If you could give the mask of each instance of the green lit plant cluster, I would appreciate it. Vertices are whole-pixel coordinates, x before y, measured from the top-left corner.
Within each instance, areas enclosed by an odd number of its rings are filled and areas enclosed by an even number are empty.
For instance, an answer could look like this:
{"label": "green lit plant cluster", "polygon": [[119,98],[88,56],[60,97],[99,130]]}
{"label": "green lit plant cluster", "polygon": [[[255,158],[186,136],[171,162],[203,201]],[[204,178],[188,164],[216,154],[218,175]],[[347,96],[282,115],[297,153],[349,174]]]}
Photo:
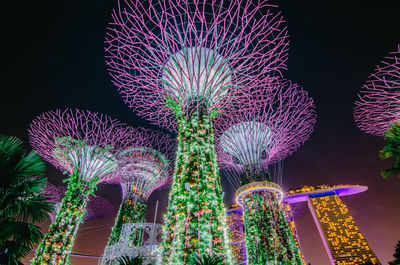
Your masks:
{"label": "green lit plant cluster", "polygon": [[[133,196],[128,198],[124,200],[120,207],[116,221],[111,233],[109,241],[107,246],[110,246],[118,242],[119,238],[121,234],[123,224],[130,223],[145,223],[146,204],[142,201]],[[142,229],[137,229],[131,236],[131,240],[133,240],[133,246],[140,246],[143,241],[143,233]]]}
{"label": "green lit plant cluster", "polygon": [[297,264],[303,264],[291,232],[287,224],[282,210],[274,194],[267,191],[251,192],[244,197],[244,219],[246,235],[245,239],[248,265],[271,264],[286,264],[290,265]]}
{"label": "green lit plant cluster", "polygon": [[394,157],[394,161],[391,168],[383,171],[382,170],[381,174],[383,177],[387,177],[392,174],[397,174],[400,178],[400,122],[396,122],[391,124],[389,130],[385,132],[385,144],[383,148],[380,152],[380,156],[382,159],[386,159],[392,157]]}
{"label": "green lit plant cluster", "polygon": [[188,119],[184,117],[179,119],[178,147],[176,157],[174,178],[170,193],[168,209],[165,219],[162,247],[162,264],[185,264],[197,258],[199,254],[225,255],[225,263],[231,264],[231,254],[228,235],[226,228],[225,210],[222,198],[222,191],[216,158],[211,120],[209,116],[196,110]]}
{"label": "green lit plant cluster", "polygon": [[85,214],[85,209],[90,195],[94,194],[95,188],[95,180],[90,184],[83,182],[79,177],[79,173],[74,173],[68,180],[68,188],[62,202],[60,209],[57,214],[55,222],[51,224],[49,231],[37,249],[35,258],[32,262],[32,265],[60,265],[69,264],[69,257],[78,228]]}

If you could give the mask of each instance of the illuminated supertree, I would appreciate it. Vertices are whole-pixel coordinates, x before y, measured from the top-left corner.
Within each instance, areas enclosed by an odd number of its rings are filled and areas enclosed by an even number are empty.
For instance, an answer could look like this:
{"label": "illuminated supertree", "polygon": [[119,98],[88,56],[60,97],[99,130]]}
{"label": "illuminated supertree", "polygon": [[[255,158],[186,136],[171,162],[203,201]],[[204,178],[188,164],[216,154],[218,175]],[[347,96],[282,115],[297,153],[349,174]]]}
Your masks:
{"label": "illuminated supertree", "polygon": [[396,51],[389,54],[381,63],[370,76],[360,91],[358,99],[355,104],[354,115],[355,121],[358,127],[362,130],[373,135],[384,137],[385,136],[387,144],[381,152],[382,158],[387,158],[393,156],[397,157],[396,158],[392,168],[381,173],[386,176],[393,172],[400,172],[400,149],[398,148],[400,141],[400,52],[400,43]]}
{"label": "illuminated supertree", "polygon": [[270,12],[276,7],[263,0],[254,1],[236,0],[231,1],[161,0],[143,2],[139,0],[125,0],[113,13],[106,39],[106,57],[108,69],[115,84],[126,102],[141,116],[165,128],[178,131],[178,142],[174,174],[165,221],[162,248],[162,264],[184,264],[206,253],[226,256],[227,260],[231,259],[220,180],[213,141],[214,137],[212,125],[212,121],[218,114],[230,108],[233,102],[245,102],[248,92],[254,88],[264,76],[278,74],[284,69],[288,46],[287,32],[279,12]]}
{"label": "illuminated supertree", "polygon": [[[128,223],[145,223],[146,206],[146,202],[152,192],[157,189],[163,187],[170,182],[171,178],[172,158],[174,143],[169,136],[156,131],[140,128],[136,128],[134,137],[136,141],[135,145],[120,151],[117,158],[120,162],[119,167],[112,173],[121,185],[122,191],[122,201],[116,221],[109,239],[108,246],[115,244],[119,239],[123,224]],[[135,235],[131,235],[131,240],[133,237],[134,246],[141,246],[143,232],[138,230]]]}
{"label": "illuminated supertree", "polygon": [[246,104],[242,104],[235,115],[221,115],[216,122],[217,146],[218,157],[222,168],[230,171],[229,178],[238,188],[236,192],[236,202],[243,206],[246,239],[247,265],[260,264],[303,264],[291,232],[286,221],[280,203],[284,195],[280,186],[275,181],[270,171],[271,164],[282,160],[296,150],[310,136],[316,121],[313,100],[302,89],[288,81],[269,81],[264,85],[276,88],[262,92]]}
{"label": "illuminated supertree", "polygon": [[29,128],[31,146],[45,159],[59,169],[68,173],[68,187],[56,216],[55,222],[51,224],[49,231],[37,249],[35,257],[32,264],[64,264],[69,262],[69,255],[80,223],[84,215],[90,195],[94,193],[97,184],[107,180],[109,173],[116,169],[118,161],[115,155],[118,151],[125,148],[128,144],[125,140],[127,133],[127,129],[123,124],[104,115],[87,111],[77,110],[57,110],[47,112],[40,115],[33,120]]}

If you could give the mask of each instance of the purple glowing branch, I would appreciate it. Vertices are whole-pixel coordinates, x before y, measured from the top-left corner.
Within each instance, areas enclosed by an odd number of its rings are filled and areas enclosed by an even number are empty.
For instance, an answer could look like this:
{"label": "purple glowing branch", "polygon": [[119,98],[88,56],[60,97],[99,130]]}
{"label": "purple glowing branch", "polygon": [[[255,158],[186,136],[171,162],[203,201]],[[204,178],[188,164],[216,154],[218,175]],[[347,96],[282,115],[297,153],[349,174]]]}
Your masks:
{"label": "purple glowing branch", "polygon": [[61,202],[61,201],[64,196],[66,189],[67,188],[63,186],[59,186],[57,187],[48,182],[45,189],[44,194],[45,194],[51,198],[51,200],[50,201],[55,203],[55,206],[53,211],[52,212],[48,212],[48,215],[49,217],[52,224],[55,220],[55,217],[59,209]]}
{"label": "purple glowing branch", "polygon": [[57,187],[52,184],[48,182],[47,182],[44,194],[51,198],[50,202],[59,202],[64,196],[66,189],[67,188],[63,186],[59,186]]}
{"label": "purple glowing branch", "polygon": [[176,115],[189,115],[197,107],[204,107],[208,112],[225,110],[235,101],[243,101],[243,95],[259,85],[259,81],[267,75],[279,74],[284,69],[288,51],[288,38],[286,28],[280,12],[271,12],[277,7],[264,0],[254,2],[241,0],[223,1],[189,1],[181,0],[175,1],[157,0],[144,4],[138,0],[127,0],[113,12],[106,40],[106,59],[108,68],[114,82],[127,104],[140,115],[154,123],[172,130],[176,127]]}
{"label": "purple glowing branch", "polygon": [[106,217],[110,215],[114,212],[114,208],[112,204],[107,200],[106,199],[99,196],[95,196],[97,197],[93,197],[89,200],[86,212],[84,219],[84,221],[93,219],[97,219]]}
{"label": "purple glowing branch", "polygon": [[83,110],[70,110],[68,109],[63,111],[59,110],[47,112],[37,117],[32,122],[29,130],[30,138],[30,142],[34,149],[47,161],[59,169],[66,171],[70,174],[77,174],[80,179],[87,183],[94,181],[98,183],[107,180],[108,174],[117,167],[117,160],[115,157],[119,150],[126,148],[130,143],[126,140],[128,135],[128,128],[118,121],[112,119],[105,115]]}
{"label": "purple glowing branch", "polygon": [[[239,163],[237,164],[232,163],[228,164],[223,164],[223,174],[228,180],[234,188],[236,190],[243,186],[245,182],[259,181],[262,179],[271,181],[277,184],[281,187],[283,186],[283,160],[273,164],[269,164],[253,165],[250,167],[245,167]],[[223,150],[219,148],[219,152],[223,152]],[[259,179],[255,179],[256,173],[258,178]],[[252,172],[249,174],[249,170]],[[252,179],[247,179],[250,177]],[[224,156],[224,154],[221,155]]]}
{"label": "purple glowing branch", "polygon": [[358,127],[362,130],[373,135],[379,136],[383,136],[385,132],[389,129],[390,124],[399,120],[400,116],[400,44],[399,44],[396,51],[389,54],[381,63],[371,75],[366,82],[358,95],[359,97],[355,104],[354,115],[355,121]]}
{"label": "purple glowing branch", "polygon": [[307,92],[303,91],[297,84],[293,84],[289,81],[278,81],[271,79],[265,81],[265,86],[274,87],[274,89],[259,90],[259,94],[249,99],[248,103],[240,106],[240,111],[223,115],[216,120],[215,125],[218,137],[217,144],[217,151],[221,167],[244,167],[256,165],[269,165],[283,159],[298,149],[298,147],[308,139],[312,131],[316,121],[316,117],[313,100],[309,97]]}
{"label": "purple glowing branch", "polygon": [[172,163],[175,146],[175,142],[169,136],[157,131],[141,128],[131,128],[131,137],[135,138],[135,143],[118,153],[117,157],[119,161],[119,167],[110,175],[121,184],[123,198],[134,196],[146,201],[152,192],[157,189],[164,187],[171,182],[172,171],[173,167]]}

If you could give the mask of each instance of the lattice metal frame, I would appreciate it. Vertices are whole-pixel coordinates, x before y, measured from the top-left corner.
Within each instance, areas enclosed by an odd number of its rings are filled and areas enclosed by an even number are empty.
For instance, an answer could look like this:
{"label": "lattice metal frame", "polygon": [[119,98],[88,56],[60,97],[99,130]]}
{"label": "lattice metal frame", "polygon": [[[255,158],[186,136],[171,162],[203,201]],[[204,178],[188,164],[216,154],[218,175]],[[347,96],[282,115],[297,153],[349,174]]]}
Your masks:
{"label": "lattice metal frame", "polygon": [[[107,246],[101,259],[99,264],[104,265],[114,265],[113,261],[119,257],[125,256],[134,257],[141,255],[145,257],[145,264],[148,264],[157,261],[160,242],[159,238],[160,238],[162,231],[162,225],[153,223],[127,223],[122,226],[122,230],[121,234],[120,239],[117,243],[111,246]],[[147,238],[140,247],[133,246],[133,241],[129,238],[133,234],[138,230],[143,231],[145,234],[144,238]]]}
{"label": "lattice metal frame", "polygon": [[217,1],[156,0],[152,1],[128,0],[119,2],[118,8],[114,10],[106,38],[106,62],[113,81],[127,104],[141,116],[162,127],[176,131],[176,115],[190,116],[191,112],[198,107],[205,107],[207,112],[225,110],[235,101],[245,101],[247,92],[259,86],[260,80],[269,75],[281,75],[281,71],[285,69],[288,52],[288,33],[282,16],[275,5],[266,0],[248,1],[243,0]]}
{"label": "lattice metal frame", "polygon": [[388,130],[391,123],[398,122],[400,118],[400,44],[399,44],[396,51],[392,52],[386,57],[381,62],[370,76],[362,88],[355,103],[354,114],[354,118],[357,125],[360,129],[370,134],[383,137],[384,133]]}

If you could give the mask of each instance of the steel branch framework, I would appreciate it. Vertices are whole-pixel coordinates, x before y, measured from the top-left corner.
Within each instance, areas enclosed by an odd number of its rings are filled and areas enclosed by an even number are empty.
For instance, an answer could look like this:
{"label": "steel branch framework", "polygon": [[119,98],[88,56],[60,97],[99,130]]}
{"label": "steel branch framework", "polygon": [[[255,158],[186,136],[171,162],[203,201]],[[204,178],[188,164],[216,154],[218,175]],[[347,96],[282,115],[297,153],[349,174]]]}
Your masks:
{"label": "steel branch framework", "polygon": [[[247,264],[251,265],[276,263],[283,264],[303,264],[300,254],[284,215],[280,203],[283,196],[283,192],[278,184],[271,182],[271,163],[280,161],[293,152],[310,136],[316,121],[313,101],[304,90],[288,81],[269,79],[263,85],[273,88],[260,91],[246,104],[241,104],[235,115],[226,114],[219,117],[216,122],[217,144],[217,152],[221,166],[228,170],[228,179],[237,187],[236,198],[237,202],[243,206],[246,238]],[[238,188],[238,183],[243,186]]]}
{"label": "steel branch framework", "polygon": [[64,196],[65,191],[64,186],[59,186],[57,187],[52,184],[48,182],[47,181],[46,187],[44,191],[44,195],[45,193],[51,200],[53,202],[61,201]]}
{"label": "steel branch framework", "polygon": [[316,115],[312,98],[310,98],[307,92],[301,89],[298,85],[288,81],[272,79],[265,80],[264,85],[273,88],[256,92],[253,98],[249,99],[248,103],[242,104],[232,113],[228,113],[219,117],[215,123],[216,133],[218,136],[217,145],[218,157],[221,167],[227,167],[266,166],[282,160],[297,150],[299,146],[307,140],[312,132],[316,121]]}
{"label": "steel branch framework", "polygon": [[[152,130],[140,128],[134,128],[132,137],[136,139],[136,143],[126,149],[120,151],[118,155],[119,165],[117,169],[112,174],[121,185],[123,198],[119,212],[109,240],[108,247],[120,241],[128,242],[120,239],[121,231],[124,224],[131,223],[145,223],[146,202],[151,193],[155,190],[163,187],[171,183],[172,169],[172,162],[175,145],[175,142],[168,136],[160,132]],[[134,235],[130,235],[130,239],[135,243],[135,246],[141,246],[143,239],[143,232],[139,228]],[[112,253],[113,257],[119,253]]]}
{"label": "steel branch framework", "polygon": [[136,143],[126,149],[122,150],[118,153],[118,157],[120,164],[116,171],[111,174],[117,178],[121,185],[123,196],[125,198],[130,195],[134,195],[143,199],[147,200],[151,193],[155,190],[170,184],[172,172],[172,162],[174,158],[176,145],[176,141],[172,139],[167,135],[161,132],[153,130],[141,128],[134,128],[134,136]]}
{"label": "steel branch framework", "polygon": [[113,81],[118,88],[126,103],[140,115],[161,126],[176,131],[176,115],[190,115],[196,106],[204,107],[208,110],[224,111],[232,101],[241,100],[242,94],[258,85],[259,80],[266,75],[279,74],[285,67],[288,51],[288,40],[287,31],[280,13],[275,11],[275,6],[264,0],[252,1],[235,0],[229,1],[190,1],[180,0],[176,1],[158,0],[147,2],[131,0],[125,1],[114,11],[106,39],[106,62]]}
{"label": "steel branch framework", "polygon": [[104,115],[83,110],[68,110],[59,110],[46,112],[37,117],[32,121],[29,131],[31,145],[43,158],[58,168],[69,174],[67,190],[55,220],[42,242],[39,246],[32,264],[65,264],[68,260],[77,230],[85,212],[89,196],[94,192],[97,183],[108,180],[108,174],[117,168],[118,162],[116,155],[118,151],[127,147],[130,142],[126,141],[128,135],[128,128],[123,124]]}
{"label": "steel branch framework", "polygon": [[358,95],[359,97],[355,104],[354,114],[355,122],[360,129],[370,134],[383,137],[384,134],[389,128],[392,123],[398,122],[400,115],[400,44],[399,44],[396,51],[392,52],[386,57],[382,61],[368,79]]}
{"label": "steel branch framework", "polygon": [[231,258],[222,197],[222,191],[215,154],[212,121],[220,112],[228,111],[234,103],[245,102],[253,89],[260,86],[260,80],[271,75],[280,75],[285,66],[288,48],[287,32],[281,14],[275,11],[275,6],[264,0],[259,0],[254,3],[242,0],[222,1],[157,0],[145,2],[137,0],[126,0],[114,11],[106,39],[106,62],[113,81],[127,104],[141,116],[160,126],[173,131],[178,130],[178,143],[174,176],[164,228],[162,247],[162,264],[184,264],[206,253],[212,253],[226,257],[225,263],[229,263]]}

